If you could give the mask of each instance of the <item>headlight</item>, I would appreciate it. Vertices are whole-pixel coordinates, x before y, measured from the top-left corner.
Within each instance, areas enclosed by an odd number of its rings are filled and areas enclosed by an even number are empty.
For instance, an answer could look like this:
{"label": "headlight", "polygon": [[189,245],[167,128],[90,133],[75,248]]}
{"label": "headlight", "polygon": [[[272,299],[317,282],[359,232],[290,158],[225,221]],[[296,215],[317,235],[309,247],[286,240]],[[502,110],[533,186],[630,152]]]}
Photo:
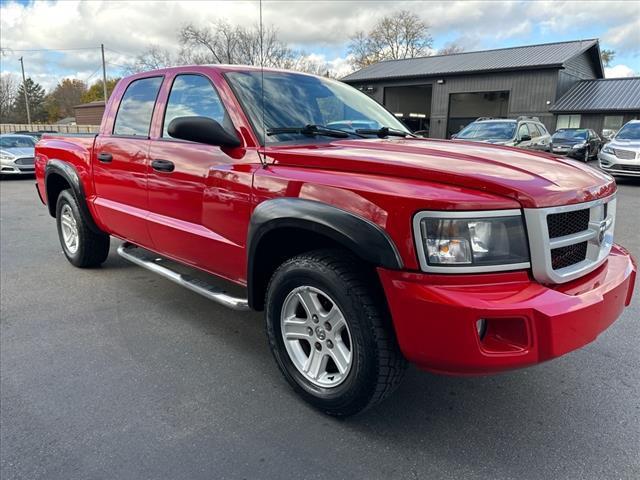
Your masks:
{"label": "headlight", "polygon": [[529,257],[528,244],[520,210],[505,210],[507,211],[447,212],[419,212],[414,218],[414,234],[421,267],[423,271],[442,272],[465,272],[510,270],[529,267]]}
{"label": "headlight", "polygon": [[582,148],[586,146],[586,142],[582,142],[582,143],[575,144],[571,147],[574,149],[577,149]]}
{"label": "headlight", "polygon": [[0,161],[5,162],[13,162],[17,157],[7,154],[0,154]]}
{"label": "headlight", "polygon": [[602,152],[604,153],[611,154],[615,154],[614,149],[608,145],[606,145],[602,148]]}

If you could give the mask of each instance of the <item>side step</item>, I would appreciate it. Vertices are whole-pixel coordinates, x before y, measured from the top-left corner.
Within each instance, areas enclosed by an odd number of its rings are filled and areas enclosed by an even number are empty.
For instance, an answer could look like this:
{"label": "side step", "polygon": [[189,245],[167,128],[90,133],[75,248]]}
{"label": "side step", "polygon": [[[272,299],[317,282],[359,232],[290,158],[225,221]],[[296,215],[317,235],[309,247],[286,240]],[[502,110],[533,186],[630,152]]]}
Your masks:
{"label": "side step", "polygon": [[191,276],[179,273],[159,263],[163,260],[158,255],[127,242],[118,247],[117,251],[120,256],[133,263],[160,275],[190,290],[218,303],[235,310],[245,311],[250,310],[247,299],[230,296],[222,290],[204,281]]}

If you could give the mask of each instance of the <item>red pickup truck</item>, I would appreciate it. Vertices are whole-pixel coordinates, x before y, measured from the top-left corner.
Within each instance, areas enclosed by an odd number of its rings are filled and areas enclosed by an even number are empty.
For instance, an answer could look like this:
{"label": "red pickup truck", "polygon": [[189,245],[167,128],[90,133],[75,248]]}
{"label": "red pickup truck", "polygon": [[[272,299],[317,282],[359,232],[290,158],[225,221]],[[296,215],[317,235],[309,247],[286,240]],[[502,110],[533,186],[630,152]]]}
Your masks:
{"label": "red pickup truck", "polygon": [[[629,253],[613,242],[617,186],[609,175],[567,159],[506,147],[417,138],[390,113],[366,95],[337,81],[299,73],[237,66],[174,67],[121,79],[108,103],[98,136],[46,135],[36,146],[37,191],[56,221],[63,252],[76,267],[95,267],[107,260],[111,235],[122,240],[119,255],[229,307],[265,311],[267,336],[276,362],[287,380],[304,399],[331,415],[351,415],[381,400],[397,386],[409,361],[424,369],[454,375],[486,374],[540,363],[586,345],[612,324],[630,302],[637,269]],[[216,287],[222,278],[230,288]]]}

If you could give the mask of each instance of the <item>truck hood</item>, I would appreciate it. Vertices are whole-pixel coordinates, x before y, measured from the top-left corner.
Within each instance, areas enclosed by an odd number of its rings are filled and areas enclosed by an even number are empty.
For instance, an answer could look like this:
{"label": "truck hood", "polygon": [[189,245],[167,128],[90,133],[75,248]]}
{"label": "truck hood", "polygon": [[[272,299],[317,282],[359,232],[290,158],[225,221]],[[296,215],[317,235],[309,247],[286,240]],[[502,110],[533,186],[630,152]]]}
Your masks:
{"label": "truck hood", "polygon": [[525,208],[535,208],[580,203],[608,196],[615,192],[616,186],[612,177],[605,173],[575,161],[546,154],[518,149],[471,142],[421,139],[346,139],[321,144],[268,147],[267,156],[277,164],[376,174],[399,177],[415,178],[487,192],[515,199]]}

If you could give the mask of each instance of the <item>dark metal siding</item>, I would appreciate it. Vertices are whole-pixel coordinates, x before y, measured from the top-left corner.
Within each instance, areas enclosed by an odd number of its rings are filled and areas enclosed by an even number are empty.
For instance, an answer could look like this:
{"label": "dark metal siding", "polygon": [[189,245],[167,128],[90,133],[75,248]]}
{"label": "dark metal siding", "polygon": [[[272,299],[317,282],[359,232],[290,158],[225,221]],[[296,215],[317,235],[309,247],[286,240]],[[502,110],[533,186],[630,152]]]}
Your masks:
{"label": "dark metal siding", "polygon": [[638,111],[624,114],[614,112],[590,114],[581,114],[580,123],[580,127],[584,128],[592,129],[601,136],[604,123],[604,117],[609,115],[614,116],[619,115],[623,116],[623,125],[631,120],[640,118],[640,108]]}
{"label": "dark metal siding", "polygon": [[[382,104],[384,99],[384,88],[391,86],[400,86],[433,84],[430,129],[430,136],[434,138],[444,138],[446,134],[449,100],[449,95],[453,93],[464,93],[498,91],[509,91],[509,102],[508,117],[516,117],[522,115],[538,116],[548,129],[552,130],[555,126],[555,120],[550,112],[548,102],[553,102],[556,97],[557,70],[540,70],[468,75],[399,80],[392,80],[381,82],[367,82],[353,85],[365,87],[369,86],[374,87],[371,97]],[[445,84],[436,84],[439,78],[444,79]]]}

